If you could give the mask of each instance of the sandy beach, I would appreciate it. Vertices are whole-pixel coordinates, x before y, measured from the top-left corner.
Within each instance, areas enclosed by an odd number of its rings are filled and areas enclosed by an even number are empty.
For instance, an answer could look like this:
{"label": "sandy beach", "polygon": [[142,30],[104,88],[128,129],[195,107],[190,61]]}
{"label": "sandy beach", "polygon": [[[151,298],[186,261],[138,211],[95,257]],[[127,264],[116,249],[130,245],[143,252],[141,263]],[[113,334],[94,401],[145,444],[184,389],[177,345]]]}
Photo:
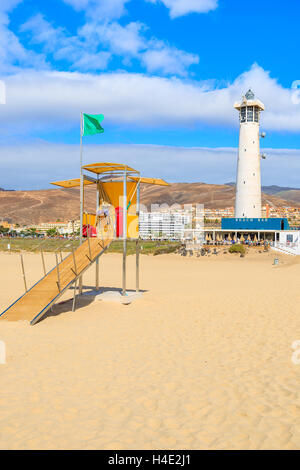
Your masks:
{"label": "sandy beach", "polygon": [[[76,312],[71,313],[72,290],[65,294],[65,303],[56,306],[49,316],[32,328],[27,322],[0,322],[0,339],[6,343],[7,363],[0,366],[0,449],[300,449],[300,366],[292,362],[292,343],[300,338],[300,258],[253,251],[245,258],[230,254],[198,258],[184,258],[177,255],[141,256],[141,288],[145,291],[142,298],[129,305],[96,301],[87,296],[79,300]],[[2,253],[0,257],[0,311],[23,292],[19,255]],[[105,287],[119,288],[121,284],[121,255],[107,254],[100,259],[101,284]],[[36,254],[25,254],[25,266],[31,283],[41,277],[41,260]],[[134,288],[134,256],[128,258],[128,288]],[[84,285],[94,285],[95,270],[93,266],[84,276]],[[54,264],[54,254],[47,254],[46,259],[48,268]],[[275,255],[281,260],[279,266],[272,266]]]}

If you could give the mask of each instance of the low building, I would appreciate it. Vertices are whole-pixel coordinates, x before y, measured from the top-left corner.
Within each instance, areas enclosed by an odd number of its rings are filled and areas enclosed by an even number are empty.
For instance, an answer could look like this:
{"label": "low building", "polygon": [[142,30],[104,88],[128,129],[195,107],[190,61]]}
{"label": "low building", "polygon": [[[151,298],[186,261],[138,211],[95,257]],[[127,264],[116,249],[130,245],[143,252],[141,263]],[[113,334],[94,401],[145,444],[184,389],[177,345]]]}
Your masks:
{"label": "low building", "polygon": [[50,222],[33,225],[27,228],[35,229],[38,233],[45,234],[46,234],[48,230],[53,229],[57,229],[58,233],[62,235],[69,235],[76,232],[80,229],[80,223],[79,219],[74,221],[62,222]]}

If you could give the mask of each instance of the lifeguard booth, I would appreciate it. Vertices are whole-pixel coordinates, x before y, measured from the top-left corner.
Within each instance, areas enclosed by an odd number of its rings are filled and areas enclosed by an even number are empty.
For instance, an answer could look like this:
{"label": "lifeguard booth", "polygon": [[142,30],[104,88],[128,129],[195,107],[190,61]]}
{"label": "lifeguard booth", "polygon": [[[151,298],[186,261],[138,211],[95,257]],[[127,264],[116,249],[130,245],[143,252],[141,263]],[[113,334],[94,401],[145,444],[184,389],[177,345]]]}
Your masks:
{"label": "lifeguard booth", "polygon": [[[109,241],[109,245],[114,240],[119,239],[123,240],[123,271],[122,294],[126,296],[126,262],[127,240],[136,240],[136,288],[139,289],[139,221],[140,199],[140,184],[146,184],[166,186],[169,184],[162,179],[141,177],[140,172],[127,165],[116,163],[103,162],[99,163],[88,164],[82,167],[81,178],[54,182],[50,184],[66,188],[71,188],[80,187],[80,229],[81,244],[83,241],[83,237],[95,236],[103,241]],[[89,213],[85,212],[85,188],[91,185],[96,185],[96,209],[94,213]],[[99,276],[96,272],[96,287],[98,287],[98,282]],[[98,273],[98,262],[95,269]]]}

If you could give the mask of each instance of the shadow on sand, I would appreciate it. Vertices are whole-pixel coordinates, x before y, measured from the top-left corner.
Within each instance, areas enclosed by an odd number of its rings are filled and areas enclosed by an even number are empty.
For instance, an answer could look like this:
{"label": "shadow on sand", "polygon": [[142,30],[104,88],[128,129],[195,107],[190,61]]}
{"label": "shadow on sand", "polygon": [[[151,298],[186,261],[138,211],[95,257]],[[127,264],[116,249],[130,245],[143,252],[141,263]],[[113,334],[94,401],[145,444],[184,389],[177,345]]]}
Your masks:
{"label": "shadow on sand", "polygon": [[[94,302],[95,296],[109,291],[118,292],[121,294],[122,290],[121,288],[111,287],[101,287],[97,292],[94,286],[83,285],[83,295],[76,295],[75,310],[78,310],[87,306]],[[67,300],[59,302],[52,307],[39,321],[39,323],[46,319],[50,317],[55,317],[68,312],[72,313],[73,298]],[[133,289],[127,289],[127,293],[132,293],[137,292]],[[149,291],[140,289],[139,292],[144,293]],[[69,290],[74,291],[74,286],[71,286]]]}

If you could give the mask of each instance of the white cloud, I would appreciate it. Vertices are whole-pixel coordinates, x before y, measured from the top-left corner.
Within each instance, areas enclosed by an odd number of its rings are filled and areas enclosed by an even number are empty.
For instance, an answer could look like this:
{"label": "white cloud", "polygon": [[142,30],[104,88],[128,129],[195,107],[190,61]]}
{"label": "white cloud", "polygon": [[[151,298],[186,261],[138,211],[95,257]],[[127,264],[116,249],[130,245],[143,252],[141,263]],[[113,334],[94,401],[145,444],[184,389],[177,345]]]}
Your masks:
{"label": "white cloud", "polygon": [[31,42],[35,44],[40,44],[44,43],[46,48],[51,51],[56,50],[61,40],[65,40],[67,33],[62,27],[55,28],[51,23],[47,21],[41,13],[38,13],[25,22],[20,28],[20,32],[29,32],[30,34]]}
{"label": "white cloud", "polygon": [[126,13],[125,6],[130,0],[62,0],[67,4],[71,5],[75,10],[80,11],[85,11],[87,16],[93,18],[94,22],[101,20],[107,20],[118,19]]}
{"label": "white cloud", "polygon": [[[86,164],[99,161],[99,155],[105,155],[105,160],[125,163],[141,171],[143,176],[156,177],[161,177],[170,182],[204,182],[212,184],[223,184],[235,180],[236,172],[237,148],[206,148],[196,147],[192,148],[167,146],[143,145],[84,145],[84,160]],[[78,145],[56,144],[40,141],[18,144],[1,146],[0,175],[5,173],[5,181],[0,181],[0,187],[6,187],[6,189],[40,189],[49,187],[49,182],[78,176]],[[291,149],[268,149],[268,159],[262,162],[262,181],[264,185],[276,184],[295,187],[299,187],[300,151]],[[16,174],[15,169],[17,164],[20,170]]]}
{"label": "white cloud", "polygon": [[143,23],[133,22],[123,26],[116,22],[100,23],[89,21],[80,28],[77,36],[71,36],[64,28],[52,26],[41,14],[37,14],[21,26],[20,32],[30,34],[31,43],[43,45],[43,53],[51,54],[54,60],[64,60],[72,64],[71,68],[75,70],[86,71],[102,70],[106,68],[112,55],[121,56],[127,65],[132,58],[139,60],[149,73],[157,72],[168,75],[169,74],[186,76],[189,67],[199,62],[199,56],[175,49],[156,39],[147,40],[144,34],[148,29]]}
{"label": "white cloud", "polygon": [[97,45],[92,42],[83,41],[77,36],[72,36],[63,28],[59,27],[55,27],[44,18],[42,14],[37,14],[21,26],[20,31],[23,33],[29,33],[31,38],[31,43],[43,45],[43,52],[46,54],[52,54],[53,58],[57,61],[63,60],[71,63],[71,68],[83,71],[90,71],[106,69],[112,54],[107,51],[97,51]]}
{"label": "white cloud", "polygon": [[72,64],[72,68],[76,70],[89,71],[94,70],[98,71],[99,70],[106,69],[111,56],[110,52],[100,52],[93,54],[86,52],[76,61]]}
{"label": "white cloud", "polygon": [[67,72],[52,72],[48,71],[19,73],[6,78],[7,92],[6,114],[0,116],[0,133],[11,126],[20,129],[50,129],[71,128],[77,125],[80,110],[87,109],[91,112],[102,112],[106,118],[106,122],[123,123],[134,126],[149,126],[153,127],[170,126],[180,126],[193,127],[203,123],[213,126],[237,126],[238,120],[237,112],[233,108],[233,104],[250,87],[254,88],[257,97],[265,103],[267,109],[262,115],[262,127],[267,130],[300,132],[300,105],[293,104],[292,95],[294,90],[283,87],[265,71],[255,64],[251,69],[240,76],[232,83],[222,88],[203,82],[196,82],[174,78],[151,77],[140,74],[118,73],[104,73],[99,75]]}
{"label": "white cloud", "polygon": [[138,22],[133,22],[123,26],[116,22],[100,24],[90,23],[88,22],[80,29],[79,34],[89,43],[100,43],[107,46],[112,54],[123,56],[126,59],[136,58],[145,66],[147,71],[151,73],[158,72],[167,75],[171,74],[176,75],[186,76],[188,68],[192,65],[200,63],[197,55],[188,53],[169,46],[162,41],[155,39],[147,40],[143,34],[147,31],[146,25]]}
{"label": "white cloud", "polygon": [[21,43],[18,38],[9,28],[9,23],[10,23],[8,14],[24,0],[1,0],[0,9],[0,73],[3,74],[12,73],[16,71],[22,66],[27,68],[36,67],[41,68],[45,67],[45,61],[44,56],[37,54],[32,51],[26,49]]}
{"label": "white cloud", "polygon": [[[125,12],[125,4],[131,0],[63,0],[78,10],[84,10],[88,19],[84,25],[78,32],[80,37],[84,39],[88,44],[100,44],[106,46],[112,54],[122,56],[126,65],[129,65],[131,59],[136,57],[146,68],[147,72],[154,73],[159,73],[167,75],[173,74],[183,76],[187,75],[188,68],[192,65],[199,63],[199,56],[180,50],[154,38],[147,40],[144,34],[147,29],[146,25],[139,22],[132,22],[124,26],[116,22],[111,20],[115,18],[120,18]],[[179,5],[173,5],[171,11],[172,15],[173,9],[183,8]],[[203,0],[202,1],[202,10],[204,7]],[[209,2],[214,0],[205,0]],[[82,62],[76,62],[77,65]],[[89,63],[86,59],[85,63]],[[97,13],[101,10],[100,14]]]}
{"label": "white cloud", "polygon": [[[126,13],[125,5],[132,0],[62,0],[67,4],[71,5],[76,11],[85,11],[86,15],[92,18],[94,22],[105,19],[106,20],[118,19]],[[169,9],[171,18],[175,18],[192,13],[206,13],[216,9],[218,5],[218,0],[146,0],[146,1],[157,4],[162,3]]]}
{"label": "white cloud", "polygon": [[146,42],[141,33],[147,28],[140,22],[132,22],[122,27],[118,22],[106,23],[99,23],[87,22],[79,31],[79,35],[84,38],[87,42],[91,44],[94,42],[107,46],[112,53],[118,55],[127,55],[135,57],[139,55],[140,51],[146,48]]}
{"label": "white cloud", "polygon": [[199,63],[199,58],[197,55],[188,53],[169,46],[160,41],[153,41],[152,44],[142,56],[142,60],[146,67],[148,72],[152,73],[155,72],[161,72],[166,75],[170,74],[183,76],[187,76],[187,69],[192,65]]}
{"label": "white cloud", "polygon": [[5,13],[11,11],[18,5],[24,1],[22,0],[1,0],[0,8],[0,12],[3,13]]}
{"label": "white cloud", "polygon": [[189,14],[190,13],[206,13],[217,8],[218,4],[218,0],[146,0],[152,3],[162,3],[170,10],[170,14],[171,18],[174,18]]}

